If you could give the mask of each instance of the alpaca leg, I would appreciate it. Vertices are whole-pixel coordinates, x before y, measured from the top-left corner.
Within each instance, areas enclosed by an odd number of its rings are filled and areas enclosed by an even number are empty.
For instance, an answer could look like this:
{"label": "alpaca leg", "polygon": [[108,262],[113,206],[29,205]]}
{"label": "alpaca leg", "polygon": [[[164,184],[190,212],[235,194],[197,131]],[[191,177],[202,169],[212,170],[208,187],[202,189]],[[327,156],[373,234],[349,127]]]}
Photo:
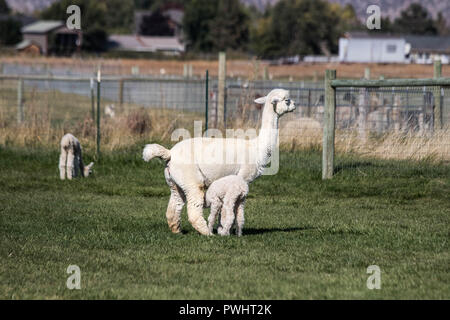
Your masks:
{"label": "alpaca leg", "polygon": [[245,220],[244,217],[244,211],[245,199],[240,201],[237,207],[236,222],[236,232],[237,236],[242,236],[242,232]]}
{"label": "alpaca leg", "polygon": [[74,172],[73,176],[75,177],[79,177],[81,174],[80,161],[80,155],[78,154],[76,154],[74,158]]}
{"label": "alpaca leg", "polygon": [[166,180],[171,190],[171,194],[169,202],[166,213],[166,216],[169,227],[173,233],[181,233],[181,213],[186,201],[183,192],[179,188],[170,178],[166,173]]}
{"label": "alpaca leg", "polygon": [[213,227],[216,220],[217,216],[221,209],[221,205],[220,201],[216,201],[212,203],[211,202],[210,214],[208,218],[208,228],[210,233],[212,234],[213,232]]}
{"label": "alpaca leg", "polygon": [[230,230],[235,220],[234,207],[235,209],[237,198],[238,200],[238,195],[232,193],[228,193],[224,198],[223,208],[222,211],[221,224],[222,228],[217,232],[221,235],[228,235],[230,234]]}
{"label": "alpaca leg", "polygon": [[78,156],[78,171],[77,175],[78,174],[82,177],[86,176],[84,174],[84,164],[82,159],[81,150]]}
{"label": "alpaca leg", "polygon": [[67,173],[67,177],[70,181],[71,180],[74,174],[74,167],[75,157],[73,151],[68,150],[67,161],[67,168],[66,166]]}
{"label": "alpaca leg", "polygon": [[181,233],[181,213],[184,206],[185,202],[183,195],[175,188],[171,189],[171,195],[167,209],[166,216],[169,227],[173,233]]}
{"label": "alpaca leg", "polygon": [[210,230],[209,232],[208,226],[203,216],[204,192],[198,188],[193,189],[195,190],[190,190],[186,192],[187,200],[187,205],[188,219],[191,224],[197,231],[203,235],[211,235]]}
{"label": "alpaca leg", "polygon": [[221,236],[230,235],[230,230],[234,222],[234,215],[233,208],[227,207],[224,206],[222,212],[221,223],[221,227],[218,228],[218,234],[223,235]]}
{"label": "alpaca leg", "polygon": [[67,152],[63,149],[61,149],[61,152],[59,160],[59,165],[60,179],[63,180],[65,179],[66,171],[66,170]]}

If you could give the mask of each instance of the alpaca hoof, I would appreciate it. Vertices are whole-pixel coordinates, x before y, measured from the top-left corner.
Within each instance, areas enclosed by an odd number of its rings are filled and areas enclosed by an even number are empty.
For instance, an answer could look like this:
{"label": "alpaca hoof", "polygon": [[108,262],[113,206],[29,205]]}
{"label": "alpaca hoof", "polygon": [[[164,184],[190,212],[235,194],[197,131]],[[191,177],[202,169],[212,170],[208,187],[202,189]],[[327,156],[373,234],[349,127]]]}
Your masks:
{"label": "alpaca hoof", "polygon": [[226,231],[222,228],[219,228],[218,230],[218,234],[222,236],[228,236],[229,234],[229,232],[224,232]]}
{"label": "alpaca hoof", "polygon": [[182,233],[181,229],[179,228],[171,228],[171,232],[175,234],[179,234]]}

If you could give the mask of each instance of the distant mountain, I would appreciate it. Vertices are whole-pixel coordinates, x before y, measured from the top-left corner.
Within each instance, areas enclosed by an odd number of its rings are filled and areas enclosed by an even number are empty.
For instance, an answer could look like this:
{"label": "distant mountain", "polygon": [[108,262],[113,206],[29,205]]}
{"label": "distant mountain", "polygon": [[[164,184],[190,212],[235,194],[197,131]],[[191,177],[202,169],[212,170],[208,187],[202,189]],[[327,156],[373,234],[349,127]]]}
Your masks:
{"label": "distant mountain", "polygon": [[[351,4],[355,9],[358,16],[361,20],[365,20],[367,17],[366,10],[369,5],[374,4],[379,5],[383,16],[388,16],[393,19],[399,16],[401,11],[408,7],[411,3],[419,3],[426,8],[434,18],[437,16],[438,12],[442,12],[449,25],[450,25],[450,0],[327,0],[330,2],[338,3],[342,5]],[[53,3],[60,0],[6,0],[10,8],[15,11],[27,14],[42,10],[48,7]],[[268,4],[275,5],[280,0],[239,0],[246,5],[253,5],[260,10],[263,11]]]}
{"label": "distant mountain", "polygon": [[428,10],[428,11],[435,19],[440,11],[449,24],[450,20],[450,0],[378,0],[327,0],[330,2],[340,3],[341,5],[350,4],[354,7],[357,14],[360,19],[365,20],[368,16],[366,12],[368,6],[373,4],[380,7],[382,16],[389,16],[391,20],[398,17],[402,11],[414,3],[419,3]]}
{"label": "distant mountain", "polygon": [[277,0],[240,0],[241,2],[249,6],[252,5],[259,9],[260,11],[264,11],[264,10],[268,4],[273,5],[277,3],[279,1]]}
{"label": "distant mountain", "polygon": [[33,12],[42,10],[48,7],[53,3],[60,0],[6,0],[7,3],[9,7],[13,11],[26,14],[32,14]]}
{"label": "distant mountain", "polygon": [[[448,24],[450,24],[450,0],[328,0],[328,2],[338,3],[342,5],[350,4],[354,7],[358,17],[362,20],[366,20],[367,16],[366,11],[368,6],[374,4],[380,6],[382,16],[389,16],[392,20],[399,16],[401,11],[408,7],[411,3],[419,3],[429,11],[433,18],[436,18],[438,12],[443,12],[442,13]],[[263,11],[267,4],[275,5],[279,0],[241,0],[241,2],[247,5],[255,5],[259,10]]]}

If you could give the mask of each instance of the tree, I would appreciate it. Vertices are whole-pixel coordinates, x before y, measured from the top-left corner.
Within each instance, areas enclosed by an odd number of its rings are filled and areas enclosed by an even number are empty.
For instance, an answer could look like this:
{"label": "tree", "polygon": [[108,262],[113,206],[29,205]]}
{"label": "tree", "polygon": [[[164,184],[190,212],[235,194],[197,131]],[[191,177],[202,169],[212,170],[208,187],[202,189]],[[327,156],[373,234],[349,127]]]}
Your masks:
{"label": "tree", "polygon": [[245,48],[248,43],[249,37],[249,19],[245,10],[238,0],[220,0],[216,1],[204,0],[191,0],[185,8],[185,12],[183,24],[190,49],[197,51],[210,52],[229,49],[240,49]]}
{"label": "tree", "polygon": [[337,51],[337,40],[342,31],[341,22],[342,17],[341,7],[333,6],[322,0],[280,0],[271,11],[271,19],[268,35],[261,34],[265,39],[265,41],[270,41],[271,45],[264,45],[267,51],[259,52],[260,55],[268,57],[300,55],[313,54],[324,54]]}
{"label": "tree", "polygon": [[148,15],[144,16],[141,23],[139,27],[140,34],[144,35],[153,36],[174,36],[174,30],[170,27],[169,20],[166,16],[165,17],[159,9]]}
{"label": "tree", "polygon": [[216,17],[217,7],[217,2],[208,0],[192,0],[185,8],[185,13],[183,21],[184,30],[188,43],[189,48],[195,51],[211,52],[214,46],[210,34],[210,28],[211,26],[210,21]]}
{"label": "tree", "polygon": [[439,12],[437,17],[434,23],[437,31],[439,35],[448,35],[450,32],[449,28],[447,25],[446,19],[444,17],[442,13],[443,12]]}
{"label": "tree", "polygon": [[219,0],[216,16],[216,18],[210,21],[210,36],[214,49],[220,51],[228,49],[244,49],[245,51],[249,38],[249,17],[238,0]]}
{"label": "tree", "polygon": [[6,4],[6,0],[0,0],[0,14],[3,14],[8,15],[10,13],[10,9],[7,3]]}
{"label": "tree", "polygon": [[134,9],[135,9],[133,1],[115,0],[107,0],[107,4],[106,9],[107,14],[105,17],[105,28],[108,33],[126,33],[124,34],[132,33],[134,28]]}
{"label": "tree", "polygon": [[13,17],[9,15],[10,13],[10,9],[7,4],[5,0],[0,0],[0,15],[6,16],[0,20],[0,45],[12,45],[16,44],[22,40],[21,27],[21,23]]}
{"label": "tree", "polygon": [[21,23],[12,17],[9,17],[3,20],[0,20],[0,45],[12,45],[16,44],[22,40],[21,27]]}
{"label": "tree", "polygon": [[397,32],[404,33],[418,34],[429,35],[436,35],[438,31],[433,20],[430,16],[427,10],[418,3],[413,3],[407,8],[401,12],[400,17],[397,18],[394,23],[394,27]]}

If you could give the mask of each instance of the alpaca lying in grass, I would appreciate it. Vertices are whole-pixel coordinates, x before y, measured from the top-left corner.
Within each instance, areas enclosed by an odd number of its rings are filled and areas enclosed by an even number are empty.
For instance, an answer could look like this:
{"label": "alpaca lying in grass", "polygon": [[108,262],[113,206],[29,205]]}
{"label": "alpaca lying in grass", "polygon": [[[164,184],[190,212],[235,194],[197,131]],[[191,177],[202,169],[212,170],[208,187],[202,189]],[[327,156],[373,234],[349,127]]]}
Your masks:
{"label": "alpaca lying in grass", "polygon": [[82,177],[87,177],[91,174],[92,170],[93,162],[86,166],[84,166],[82,159],[82,152],[81,145],[79,141],[76,137],[69,133],[62,137],[61,142],[61,152],[59,162],[59,166],[60,176],[61,180],[64,180],[67,174],[67,179],[71,180],[74,177],[76,177],[81,174]]}
{"label": "alpaca lying in grass", "polygon": [[241,236],[244,223],[244,210],[245,200],[249,190],[248,185],[242,177],[235,175],[229,175],[213,182],[207,190],[205,198],[205,206],[211,208],[210,214],[208,220],[208,227],[211,234],[212,234],[215,221],[219,212],[221,212],[220,223],[217,233],[223,236],[229,235],[233,222],[236,226],[236,232],[237,236]]}
{"label": "alpaca lying in grass", "polygon": [[[166,180],[171,190],[171,194],[166,214],[169,227],[175,233],[181,233],[181,211],[187,201],[187,207],[188,219],[192,226],[200,233],[204,235],[211,235],[207,223],[203,217],[204,191],[214,181],[229,175],[239,175],[247,182],[251,182],[261,175],[271,160],[272,154],[277,146],[278,138],[278,120],[284,113],[295,111],[295,103],[289,98],[289,91],[281,89],[274,89],[266,96],[256,99],[255,103],[264,105],[261,128],[257,137],[250,139],[246,139],[198,137],[184,140],[179,142],[169,150],[157,144],[147,144],[143,151],[143,161],[150,161],[153,157],[158,157],[166,161],[166,167],[164,172]],[[243,162],[231,160],[242,155],[247,157]]]}

